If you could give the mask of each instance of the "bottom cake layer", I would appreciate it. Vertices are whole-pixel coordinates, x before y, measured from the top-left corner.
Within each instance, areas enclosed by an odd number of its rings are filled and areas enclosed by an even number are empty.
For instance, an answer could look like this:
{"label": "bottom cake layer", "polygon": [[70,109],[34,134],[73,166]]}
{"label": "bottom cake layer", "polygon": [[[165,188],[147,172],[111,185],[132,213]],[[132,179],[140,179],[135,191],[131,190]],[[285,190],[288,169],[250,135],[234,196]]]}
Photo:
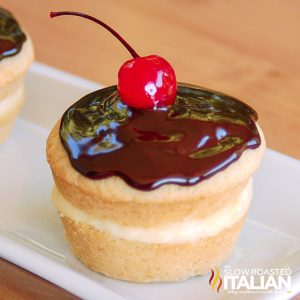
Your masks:
{"label": "bottom cake layer", "polygon": [[243,224],[244,218],[240,219],[230,228],[224,230],[215,236],[188,243],[174,244],[152,244],[130,241],[114,237],[106,232],[100,231],[86,224],[75,222],[67,217],[61,217],[66,233],[66,238],[70,242],[73,253],[77,257],[89,268],[95,271],[117,279],[135,282],[170,282],[184,280],[193,276],[207,274],[211,268],[219,267],[230,254]]}

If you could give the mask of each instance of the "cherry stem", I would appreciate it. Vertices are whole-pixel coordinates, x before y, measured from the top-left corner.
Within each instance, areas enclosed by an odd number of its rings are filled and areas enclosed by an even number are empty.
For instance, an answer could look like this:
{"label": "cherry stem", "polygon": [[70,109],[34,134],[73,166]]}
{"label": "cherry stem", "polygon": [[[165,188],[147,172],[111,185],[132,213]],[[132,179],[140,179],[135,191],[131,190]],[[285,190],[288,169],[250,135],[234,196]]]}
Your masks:
{"label": "cherry stem", "polygon": [[140,57],[134,49],[119,35],[116,31],[106,24],[98,19],[89,15],[85,14],[86,13],[67,11],[61,11],[59,12],[50,12],[50,18],[52,18],[65,15],[69,15],[76,16],[91,20],[92,21],[103,27],[116,37],[126,48],[129,51],[133,58],[135,58]]}

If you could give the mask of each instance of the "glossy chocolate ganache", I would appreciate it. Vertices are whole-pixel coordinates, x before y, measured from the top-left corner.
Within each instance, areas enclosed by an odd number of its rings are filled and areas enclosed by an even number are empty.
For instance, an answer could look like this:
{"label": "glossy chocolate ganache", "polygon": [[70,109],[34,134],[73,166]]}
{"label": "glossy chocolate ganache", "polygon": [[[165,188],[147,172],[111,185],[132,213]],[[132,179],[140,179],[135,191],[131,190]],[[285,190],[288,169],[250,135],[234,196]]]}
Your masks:
{"label": "glossy chocolate ganache", "polygon": [[227,167],[239,158],[245,149],[254,149],[260,146],[261,140],[256,126],[257,114],[252,108],[237,99],[221,93],[194,86],[179,84],[175,103],[169,107],[158,110],[139,110],[131,109],[122,103],[115,86],[99,90],[85,96],[69,108],[63,115],[60,130],[60,136],[64,146],[68,153],[72,166],[82,174],[92,179],[99,179],[111,176],[118,176],[122,178],[132,187],[142,190],[152,190],[164,184],[193,185],[208,178]]}
{"label": "glossy chocolate ganache", "polygon": [[19,25],[10,12],[0,7],[0,60],[6,57],[9,57],[18,54],[21,50],[23,44],[26,39],[26,35],[22,31]]}

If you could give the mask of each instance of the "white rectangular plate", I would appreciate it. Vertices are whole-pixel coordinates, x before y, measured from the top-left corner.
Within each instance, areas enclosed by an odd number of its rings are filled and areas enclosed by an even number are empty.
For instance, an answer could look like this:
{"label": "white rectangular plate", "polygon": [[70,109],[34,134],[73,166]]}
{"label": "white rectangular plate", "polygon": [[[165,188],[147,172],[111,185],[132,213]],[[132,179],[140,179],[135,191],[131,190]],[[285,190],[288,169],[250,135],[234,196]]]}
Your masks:
{"label": "white rectangular plate", "polygon": [[[69,105],[85,94],[100,87],[100,85],[35,62],[26,78],[27,100],[11,136],[5,144],[0,146],[0,205],[0,256],[37,274],[85,299],[190,299],[229,299],[234,296],[222,293],[218,294],[208,285],[209,275],[193,278],[180,283],[156,284],[137,284],[114,280],[88,270],[72,255],[64,236],[64,230],[50,200],[50,191],[53,183],[49,167],[46,162],[45,151],[46,139],[50,129]],[[262,165],[254,178],[254,198],[246,223],[233,253],[226,264],[236,268],[249,267],[291,267],[293,271],[291,293],[284,292],[279,294],[249,295],[248,299],[278,299],[286,299],[300,291],[300,276],[298,271],[300,267],[300,226],[299,222],[300,204],[300,162],[271,150],[267,150]]]}

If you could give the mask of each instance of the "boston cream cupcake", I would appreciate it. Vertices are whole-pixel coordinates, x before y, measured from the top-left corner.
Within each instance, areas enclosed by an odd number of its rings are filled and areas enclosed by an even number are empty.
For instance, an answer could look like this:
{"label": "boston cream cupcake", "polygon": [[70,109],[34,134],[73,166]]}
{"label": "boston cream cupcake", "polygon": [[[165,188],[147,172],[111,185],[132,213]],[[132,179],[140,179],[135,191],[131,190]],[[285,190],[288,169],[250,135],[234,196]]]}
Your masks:
{"label": "boston cream cupcake", "polygon": [[54,177],[53,200],[64,225],[67,239],[70,243],[73,253],[90,269],[114,278],[138,282],[176,281],[207,273],[210,269],[219,266],[229,256],[243,224],[252,196],[252,176],[260,163],[265,146],[263,135],[257,123],[257,114],[250,106],[230,96],[200,87],[176,83],[175,73],[169,63],[159,56],[140,57],[130,48],[134,58],[126,62],[120,69],[118,85],[96,91],[84,97],[70,107],[54,127],[49,136],[47,144],[47,157]]}
{"label": "boston cream cupcake", "polygon": [[24,99],[23,79],[25,74],[33,59],[33,49],[31,41],[28,35],[24,33],[10,12],[0,7],[0,143],[3,142],[9,133],[15,119],[19,111]]}

